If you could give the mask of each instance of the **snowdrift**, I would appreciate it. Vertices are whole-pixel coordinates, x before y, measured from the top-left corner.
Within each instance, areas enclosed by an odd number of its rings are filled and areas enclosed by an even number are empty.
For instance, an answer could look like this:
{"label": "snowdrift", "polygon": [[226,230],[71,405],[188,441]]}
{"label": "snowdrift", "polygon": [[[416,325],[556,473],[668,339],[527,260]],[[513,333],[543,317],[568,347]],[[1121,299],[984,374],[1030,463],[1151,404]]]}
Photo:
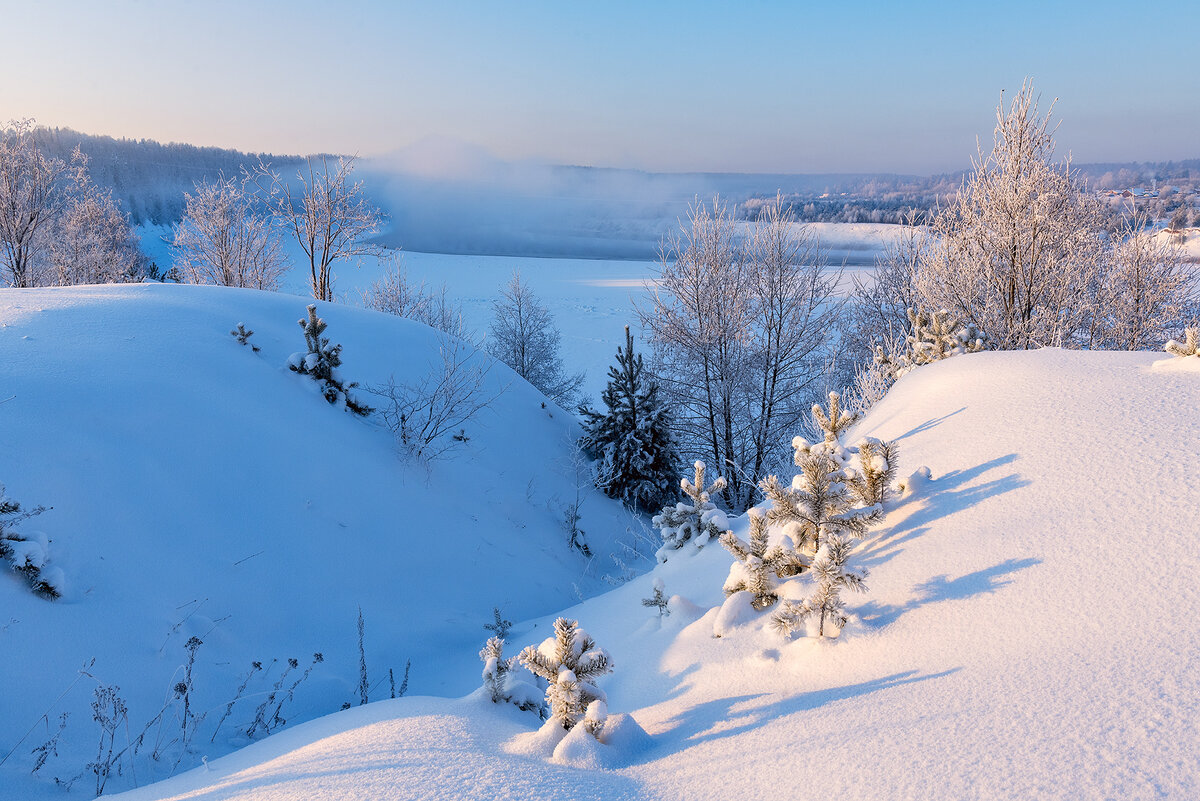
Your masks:
{"label": "snowdrift", "polygon": [[[387,698],[411,658],[410,693],[462,696],[478,684],[474,653],[495,605],[514,620],[545,614],[600,589],[614,538],[623,536],[631,519],[621,506],[585,486],[581,523],[597,556],[592,561],[567,546],[562,507],[576,495],[569,446],[579,434],[573,419],[497,362],[487,376],[489,390],[508,389],[464,431],[469,440],[429,468],[401,459],[391,432],[324,402],[315,382],[284,367],[290,354],[304,348],[298,321],[309,301],[294,296],[212,287],[143,285],[0,291],[0,480],[22,505],[54,507],[19,527],[48,536],[50,562],[66,576],[63,600],[50,603],[31,594],[15,574],[0,575],[0,754],[0,799],[61,795],[51,777],[69,779],[96,756],[98,730],[88,705],[97,684],[117,685],[129,708],[130,738],[166,703],[172,703],[165,723],[148,734],[165,752],[181,730],[171,687],[183,679],[187,640],[197,636],[191,713],[207,715],[195,752],[179,763],[183,769],[247,741],[238,735],[292,658],[298,660],[283,690],[321,653],[323,659],[282,708],[281,719],[297,722],[359,703],[356,617],[362,607],[371,699]],[[366,385],[415,380],[438,362],[439,335],[421,324],[345,306],[318,304],[332,341],[343,343],[343,375]],[[61,712],[71,714],[54,756],[32,781],[33,750],[54,732]],[[174,769],[174,757],[109,780],[108,792],[134,786]],[[255,659],[263,664],[214,740],[208,736]],[[242,321],[262,352],[239,345],[229,332]],[[90,798],[94,776],[87,774],[72,792]]]}
{"label": "snowdrift", "polygon": [[[911,372],[851,433],[898,440],[902,475],[927,465],[933,478],[890,502],[884,524],[860,546],[853,564],[871,569],[866,596],[846,596],[855,618],[837,640],[782,640],[756,619],[715,640],[713,626],[730,557],[717,546],[669,563],[607,594],[568,609],[614,657],[615,673],[601,680],[613,712],[628,712],[650,734],[650,741],[619,749],[607,770],[571,769],[505,748],[518,734],[536,729],[537,719],[474,700],[404,699],[322,718],[192,773],[128,794],[130,801],[157,799],[662,798],[666,799],[819,797],[885,799],[1196,798],[1200,793],[1196,745],[1200,740],[1200,558],[1197,553],[1200,469],[1197,373],[1155,366],[1160,355],[1048,351],[965,355]],[[663,580],[673,613],[661,621],[641,604],[657,578]],[[554,616],[524,622],[509,637],[515,648],[539,640]]]}

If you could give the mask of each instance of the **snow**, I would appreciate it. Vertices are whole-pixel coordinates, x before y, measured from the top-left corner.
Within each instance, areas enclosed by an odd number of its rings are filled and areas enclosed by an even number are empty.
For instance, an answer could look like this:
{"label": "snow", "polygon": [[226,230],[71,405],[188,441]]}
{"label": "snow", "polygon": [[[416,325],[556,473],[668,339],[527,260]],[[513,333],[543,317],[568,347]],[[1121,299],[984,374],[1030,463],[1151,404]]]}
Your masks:
{"label": "snow", "polygon": [[[472,696],[459,700],[415,698],[377,704],[313,721],[187,774],[121,797],[133,801],[176,799],[639,798],[665,799],[827,797],[886,799],[1195,798],[1200,794],[1199,738],[1200,560],[1194,547],[1200,480],[1200,421],[1192,412],[1200,395],[1195,373],[1159,369],[1157,354],[1047,351],[969,354],[920,368],[907,375],[846,437],[896,440],[909,492],[889,502],[886,519],[852,556],[850,567],[872,569],[867,595],[846,595],[851,621],[837,640],[782,639],[768,630],[766,613],[713,639],[730,556],[717,547],[659,565],[650,573],[560,613],[583,622],[612,655],[618,670],[601,681],[613,713],[606,728],[612,738],[621,714],[646,733],[619,746],[569,738],[541,729],[536,717]],[[672,596],[672,615],[659,622],[640,602],[659,580]],[[538,639],[555,615],[518,624],[510,639],[517,647]],[[745,517],[733,525],[744,536]]]}
{"label": "snow", "polygon": [[[466,427],[471,439],[428,467],[402,460],[390,431],[326,403],[313,380],[287,370],[286,359],[304,340],[296,323],[310,301],[290,295],[211,287],[142,285],[0,291],[0,384],[9,400],[0,406],[0,468],[10,496],[25,505],[54,507],[16,530],[45,532],[51,564],[65,573],[66,596],[56,603],[33,596],[18,575],[0,575],[0,687],[0,758],[17,749],[0,770],[0,799],[60,795],[51,777],[69,778],[95,757],[96,731],[88,704],[98,683],[119,685],[135,736],[181,677],[187,638],[199,637],[193,706],[210,714],[183,769],[245,742],[235,736],[289,658],[299,659],[298,675],[319,651],[325,658],[282,711],[295,723],[357,702],[358,656],[355,621],[361,605],[372,699],[387,697],[389,667],[400,684],[407,659],[412,659],[411,693],[460,696],[478,686],[478,650],[495,605],[514,620],[547,613],[604,587],[614,541],[632,521],[621,505],[586,487],[581,512],[596,557],[590,561],[567,546],[561,508],[576,490],[566,468],[579,426],[501,364],[487,378],[508,391]],[[366,385],[414,380],[437,360],[438,337],[424,326],[387,315],[318,303],[332,341],[343,343],[343,374]],[[58,751],[38,777],[30,778],[31,753],[64,711],[72,713]],[[211,730],[254,659],[265,666],[214,741]],[[257,354],[228,334],[238,319],[253,329]],[[171,766],[138,765],[138,783],[166,774]],[[110,781],[109,792],[133,785],[127,773]],[[77,672],[94,657],[89,678]]]}

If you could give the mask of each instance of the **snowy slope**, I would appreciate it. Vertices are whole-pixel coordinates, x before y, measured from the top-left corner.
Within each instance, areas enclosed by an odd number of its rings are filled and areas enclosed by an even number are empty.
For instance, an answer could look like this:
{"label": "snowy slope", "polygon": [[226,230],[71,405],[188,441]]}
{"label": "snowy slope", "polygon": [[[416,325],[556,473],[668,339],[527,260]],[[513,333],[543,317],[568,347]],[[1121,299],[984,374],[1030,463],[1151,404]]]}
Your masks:
{"label": "snowy slope", "polygon": [[[146,285],[0,291],[0,479],[22,504],[54,507],[20,528],[49,535],[52,562],[66,572],[67,596],[54,604],[35,597],[13,576],[0,576],[0,756],[16,751],[0,770],[0,799],[59,793],[49,779],[72,776],[95,754],[96,738],[88,703],[97,683],[120,685],[135,735],[179,682],[188,637],[204,640],[196,656],[194,708],[207,713],[201,750],[181,761],[185,768],[243,742],[233,736],[291,657],[300,661],[293,678],[320,652],[325,657],[282,712],[293,722],[327,713],[358,697],[357,608],[363,608],[372,698],[388,697],[387,668],[394,668],[399,684],[406,660],[412,659],[411,692],[460,695],[475,686],[477,639],[495,604],[516,620],[547,613],[601,588],[613,542],[631,521],[621,505],[585,490],[582,523],[598,556],[592,562],[568,548],[561,524],[563,504],[575,494],[567,446],[579,433],[571,418],[500,364],[487,376],[490,389],[509,389],[465,429],[470,441],[430,469],[400,459],[390,432],[325,403],[312,380],[286,370],[288,354],[304,348],[298,321],[308,301],[294,296],[210,287]],[[428,328],[396,317],[321,303],[331,340],[343,343],[344,375],[366,384],[416,379],[437,359],[438,337]],[[31,750],[42,742],[63,711],[72,713],[55,757],[30,784]],[[208,737],[253,659],[266,665],[246,690],[255,703],[241,702],[213,743]],[[239,345],[228,331],[239,321],[254,330],[261,354]],[[141,767],[140,783],[172,766]],[[133,776],[113,778],[109,790],[132,786]],[[91,678],[77,673],[92,658]]]}
{"label": "snowy slope", "polygon": [[[1200,798],[1200,629],[1200,561],[1196,546],[1200,497],[1200,371],[1180,360],[1156,366],[1157,354],[1046,351],[962,356],[911,372],[851,434],[898,439],[904,474],[927,465],[935,479],[891,504],[885,523],[859,549],[857,565],[871,568],[868,594],[847,598],[857,619],[838,641],[782,641],[755,623],[715,640],[711,628],[730,558],[716,546],[666,565],[612,592],[568,609],[614,657],[617,671],[602,682],[613,712],[630,712],[653,737],[648,748],[614,750],[611,770],[579,770],[508,752],[520,718],[472,700],[405,699],[321,719],[188,775],[127,795],[130,801],[180,799],[635,798],[861,798],[867,799]],[[662,627],[641,604],[656,576],[679,598]],[[539,640],[551,617],[523,623],[510,638],[516,647]]]}

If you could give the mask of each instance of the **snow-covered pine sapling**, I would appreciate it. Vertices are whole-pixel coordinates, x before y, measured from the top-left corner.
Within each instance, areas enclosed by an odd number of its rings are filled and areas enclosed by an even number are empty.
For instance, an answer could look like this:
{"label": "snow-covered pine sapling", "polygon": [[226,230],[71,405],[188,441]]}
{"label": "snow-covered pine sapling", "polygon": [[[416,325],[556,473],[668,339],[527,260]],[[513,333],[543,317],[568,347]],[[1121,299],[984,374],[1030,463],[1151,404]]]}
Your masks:
{"label": "snow-covered pine sapling", "polygon": [[722,535],[720,543],[738,560],[732,565],[723,589],[727,597],[741,591],[753,592],[752,608],[760,611],[774,605],[778,599],[775,577],[787,577],[796,575],[808,566],[793,549],[779,545],[769,547],[766,517],[752,510],[749,515],[750,522],[749,543],[743,541],[729,530]]}
{"label": "snow-covered pine sapling", "polygon": [[497,607],[493,607],[494,622],[483,626],[485,630],[493,632],[494,635],[501,640],[506,640],[508,631],[513,627],[513,622],[502,617],[501,610]]}
{"label": "snow-covered pine sapling", "polygon": [[317,316],[315,303],[307,307],[308,319],[300,319],[298,323],[304,332],[307,352],[292,353],[287,364],[292,371],[309,376],[322,384],[322,394],[330,404],[342,403],[347,410],[362,416],[368,415],[374,410],[354,398],[350,390],[357,386],[356,382],[345,383],[338,369],[341,365],[341,344],[331,344],[329,338],[322,335],[327,326],[326,322]]}
{"label": "snow-covered pine sapling", "polygon": [[897,468],[898,447],[894,441],[881,441],[874,438],[866,437],[857,445],[858,470],[846,478],[845,482],[854,498],[864,506],[882,505],[895,478]]}
{"label": "snow-covered pine sapling", "polygon": [[1193,356],[1200,357],[1200,327],[1188,327],[1185,331],[1185,342],[1181,343],[1174,340],[1169,340],[1165,346],[1165,351],[1179,357],[1184,357]]}
{"label": "snow-covered pine sapling", "polygon": [[725,516],[711,501],[711,495],[723,491],[727,482],[720,476],[705,488],[705,463],[697,460],[694,464],[694,480],[690,482],[686,476],[680,482],[681,488],[691,503],[679,502],[673,507],[666,507],[652,519],[652,524],[659,528],[664,542],[657,554],[658,562],[665,562],[670,552],[681,548],[690,541],[698,550],[713,539],[719,538],[728,526]]}
{"label": "snow-covered pine sapling", "polygon": [[653,588],[654,592],[652,597],[643,599],[641,602],[643,606],[656,608],[658,611],[658,616],[660,620],[665,616],[669,616],[670,612],[669,607],[669,600],[664,592],[664,583],[661,577],[655,577],[653,584]]}
{"label": "snow-covered pine sapling", "polygon": [[479,655],[484,664],[482,675],[484,686],[492,702],[497,703],[508,700],[507,689],[508,675],[517,663],[517,657],[503,657],[504,639],[498,636],[489,638]]}
{"label": "snow-covered pine sapling", "polygon": [[982,351],[986,348],[986,338],[977,328],[953,316],[945,309],[930,314],[909,307],[907,311],[911,329],[906,339],[906,353],[903,359],[905,371],[914,367],[932,363],[958,354]]}
{"label": "snow-covered pine sapling", "polygon": [[250,346],[253,352],[260,352],[260,347],[248,341],[253,334],[253,331],[245,328],[244,324],[239,322],[234,330],[230,332],[242,346]]}
{"label": "snow-covered pine sapling", "polygon": [[[528,646],[519,655],[519,662],[535,675],[549,681],[545,698],[551,710],[551,717],[565,729],[570,730],[585,717],[593,701],[607,701],[605,694],[593,684],[598,678],[612,671],[611,659],[574,620],[559,617],[554,624],[555,636],[544,640],[538,647]],[[596,725],[602,725],[604,720],[599,720]]]}
{"label": "snow-covered pine sapling", "polygon": [[831,391],[828,396],[828,411],[821,408],[820,404],[814,404],[812,408],[812,415],[814,420],[824,434],[825,441],[831,443],[839,443],[843,431],[857,421],[858,416],[850,411],[842,408],[838,393]]}
{"label": "snow-covered pine sapling", "polygon": [[827,447],[832,443],[819,443],[812,447],[801,437],[793,439],[796,465],[801,469],[789,486],[784,486],[774,474],[760,482],[760,489],[773,504],[767,513],[767,522],[781,527],[784,534],[789,537],[796,547],[809,547],[813,553],[819,551],[825,535],[836,532],[853,537],[862,536],[882,515],[880,507],[854,507],[845,481],[852,474],[844,468],[841,460],[844,455],[843,449]]}
{"label": "snow-covered pine sapling", "polygon": [[41,506],[24,511],[19,503],[7,497],[4,486],[0,484],[0,566],[6,562],[13,570],[21,574],[34,593],[50,600],[61,598],[62,574],[58,568],[47,568],[48,540],[43,536],[28,537],[12,530],[13,524],[37,516],[48,509]]}
{"label": "snow-covered pine sapling", "polygon": [[865,591],[866,570],[856,573],[845,568],[851,549],[850,542],[836,535],[830,535],[818,553],[811,567],[811,574],[817,582],[813,595],[802,601],[786,601],[771,619],[776,631],[786,636],[796,631],[812,616],[818,619],[818,636],[824,638],[827,624],[840,631],[846,625],[847,619],[840,593],[843,588],[858,592]]}

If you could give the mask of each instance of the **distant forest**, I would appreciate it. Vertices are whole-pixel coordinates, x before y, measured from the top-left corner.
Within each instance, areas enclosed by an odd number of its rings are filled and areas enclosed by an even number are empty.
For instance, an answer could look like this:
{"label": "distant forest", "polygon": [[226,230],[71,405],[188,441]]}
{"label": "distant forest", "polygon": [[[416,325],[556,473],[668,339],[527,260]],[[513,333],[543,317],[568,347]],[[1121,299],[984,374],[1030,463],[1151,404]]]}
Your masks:
{"label": "distant forest", "polygon": [[69,163],[76,146],[89,158],[89,169],[92,180],[101,187],[110,189],[135,224],[168,224],[181,219],[185,206],[184,193],[192,191],[196,182],[220,176],[240,176],[243,165],[250,169],[260,161],[270,163],[276,170],[297,165],[303,161],[300,157],[239,152],[235,150],[175,143],[165,144],[150,140],[118,139],[81,133],[67,128],[37,128],[35,135],[39,145],[47,154]]}

